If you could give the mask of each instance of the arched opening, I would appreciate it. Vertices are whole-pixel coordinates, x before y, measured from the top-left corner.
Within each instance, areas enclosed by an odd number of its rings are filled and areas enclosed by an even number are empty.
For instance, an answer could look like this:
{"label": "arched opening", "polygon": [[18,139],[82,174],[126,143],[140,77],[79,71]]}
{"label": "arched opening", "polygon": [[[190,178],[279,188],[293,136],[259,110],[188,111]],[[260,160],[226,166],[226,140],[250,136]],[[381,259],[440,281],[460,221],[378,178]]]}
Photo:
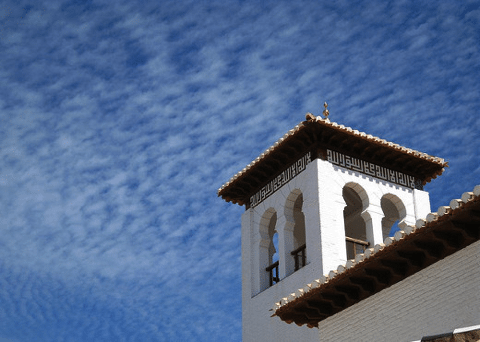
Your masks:
{"label": "arched opening", "polygon": [[280,281],[279,275],[278,236],[276,228],[277,218],[277,213],[273,208],[269,208],[262,217],[260,224],[260,235],[261,237],[259,254],[260,278],[260,292]]}
{"label": "arched opening", "polygon": [[349,183],[343,187],[342,194],[346,204],[343,212],[344,216],[345,232],[346,241],[347,259],[351,259],[355,258],[356,254],[363,253],[369,244],[367,241],[366,222],[362,216],[362,214],[368,205],[368,197],[364,189],[359,185],[355,183]]}
{"label": "arched opening", "polygon": [[285,214],[287,222],[285,229],[285,249],[286,271],[288,275],[305,266],[307,262],[306,245],[305,216],[302,210],[303,206],[303,195],[300,190],[296,189],[288,196],[285,208]]}
{"label": "arched opening", "polygon": [[303,194],[300,194],[295,201],[293,212],[295,223],[293,234],[294,238],[294,250],[290,252],[294,259],[295,264],[294,271],[306,265],[306,245],[305,222],[305,218],[304,214],[302,210],[303,204]]}
{"label": "arched opening", "polygon": [[402,221],[406,217],[406,212],[405,207],[402,201],[396,196],[392,194],[385,194],[381,199],[381,207],[385,216],[382,220],[382,234],[384,239],[395,234],[395,232],[399,230],[398,223]]}

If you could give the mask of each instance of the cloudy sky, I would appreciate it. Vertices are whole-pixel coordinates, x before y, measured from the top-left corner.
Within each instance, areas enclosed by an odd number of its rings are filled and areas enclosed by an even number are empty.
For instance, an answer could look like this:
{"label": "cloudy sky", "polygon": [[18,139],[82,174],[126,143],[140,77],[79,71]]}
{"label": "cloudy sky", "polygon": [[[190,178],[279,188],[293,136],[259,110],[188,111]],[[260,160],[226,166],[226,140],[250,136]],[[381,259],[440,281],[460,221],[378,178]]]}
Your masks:
{"label": "cloudy sky", "polygon": [[241,341],[240,217],[244,208],[221,201],[215,193],[220,186],[304,118],[307,111],[320,116],[324,100],[329,103],[330,120],[445,159],[451,164],[443,175],[427,185],[433,211],[480,183],[479,151],[480,147],[480,1],[399,1],[165,1],[34,1],[2,0],[0,12],[0,341]]}

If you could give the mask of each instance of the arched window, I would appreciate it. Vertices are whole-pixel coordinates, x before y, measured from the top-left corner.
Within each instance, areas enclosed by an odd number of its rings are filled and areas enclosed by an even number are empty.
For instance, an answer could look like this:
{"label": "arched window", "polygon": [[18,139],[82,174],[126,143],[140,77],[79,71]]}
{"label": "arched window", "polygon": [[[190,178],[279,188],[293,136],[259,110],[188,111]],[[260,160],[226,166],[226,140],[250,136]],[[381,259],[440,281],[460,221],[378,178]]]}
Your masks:
{"label": "arched window", "polygon": [[381,207],[385,216],[382,220],[382,229],[383,239],[390,236],[393,236],[398,229],[398,223],[404,219],[406,215],[406,210],[404,205],[402,201],[396,196],[392,194],[385,194],[381,199]]}
{"label": "arched window", "polygon": [[278,235],[276,230],[277,214],[273,208],[269,208],[262,217],[260,224],[260,234],[261,236],[259,256],[260,276],[260,291],[262,291],[276,283],[279,282],[279,269],[278,246]]}
{"label": "arched window", "polygon": [[361,186],[355,183],[349,183],[344,186],[342,194],[346,204],[344,211],[345,234],[346,238],[347,259],[351,259],[355,258],[356,254],[363,253],[370,243],[367,242],[366,221],[361,215],[368,206],[368,198],[366,192]]}
{"label": "arched window", "polygon": [[286,271],[288,275],[296,271],[306,265],[307,261],[306,246],[305,217],[302,210],[303,206],[303,195],[299,189],[294,189],[287,198],[285,209],[286,224],[285,231],[285,249]]}

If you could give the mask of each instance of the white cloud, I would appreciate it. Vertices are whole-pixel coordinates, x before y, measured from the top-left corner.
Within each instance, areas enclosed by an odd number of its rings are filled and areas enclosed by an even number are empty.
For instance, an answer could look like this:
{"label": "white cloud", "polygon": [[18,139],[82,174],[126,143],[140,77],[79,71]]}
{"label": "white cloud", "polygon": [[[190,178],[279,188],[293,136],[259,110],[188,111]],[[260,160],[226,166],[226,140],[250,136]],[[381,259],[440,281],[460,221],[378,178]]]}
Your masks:
{"label": "white cloud", "polygon": [[[376,2],[355,6],[345,3],[265,3],[262,8],[255,2],[201,3],[184,1],[173,4],[158,2],[77,5],[64,1],[37,4],[27,11],[21,10],[22,4],[6,4],[14,10],[3,14],[0,67],[0,258],[15,280],[4,285],[0,298],[9,298],[9,320],[0,327],[0,337],[26,339],[35,328],[47,321],[48,331],[65,336],[75,328],[79,340],[88,340],[93,334],[135,340],[176,340],[179,326],[188,325],[181,333],[182,340],[197,338],[210,327],[209,336],[240,338],[240,207],[226,204],[215,196],[218,188],[302,119],[308,110],[319,116],[324,101],[329,102],[331,120],[450,160],[451,168],[430,187],[433,208],[448,203],[449,198],[472,188],[478,177],[476,127],[480,126],[478,115],[478,65],[477,12],[454,5],[411,8],[412,2]],[[24,334],[10,330],[17,321],[26,322]],[[37,300],[36,315],[29,315],[26,307]],[[22,290],[11,296],[18,282]]]}

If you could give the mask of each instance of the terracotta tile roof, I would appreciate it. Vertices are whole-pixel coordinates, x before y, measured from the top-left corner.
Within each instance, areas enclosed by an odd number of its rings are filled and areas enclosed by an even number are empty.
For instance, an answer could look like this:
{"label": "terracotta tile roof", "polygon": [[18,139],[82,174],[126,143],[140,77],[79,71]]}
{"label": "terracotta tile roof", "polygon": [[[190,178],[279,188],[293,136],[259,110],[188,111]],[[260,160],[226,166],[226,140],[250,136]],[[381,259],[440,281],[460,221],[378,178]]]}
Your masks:
{"label": "terracotta tile roof", "polygon": [[[417,171],[422,173],[423,183],[429,182],[433,178],[440,176],[448,164],[444,159],[426,154],[353,129],[320,117],[316,117],[307,112],[306,121],[299,123],[242,170],[236,174],[218,190],[218,195],[229,201],[243,205],[246,199],[241,197],[247,196],[263,181],[262,176],[273,169],[268,167],[266,171],[260,169],[275,160],[275,167],[279,168],[290,163],[293,159],[288,157],[293,155],[298,156],[316,144],[328,144],[333,139],[344,141],[348,141],[348,145],[352,145],[352,141],[359,146],[358,151],[364,151],[367,145],[377,150],[376,155],[380,149],[383,155],[395,153],[396,159],[415,161],[415,167]],[[248,179],[248,175],[260,170],[252,179]]]}
{"label": "terracotta tile roof", "polygon": [[318,322],[341,311],[346,308],[394,284],[469,245],[480,239],[480,184],[470,192],[465,192],[460,199],[453,199],[448,206],[442,206],[435,212],[428,214],[426,218],[417,220],[415,227],[406,225],[392,237],[386,238],[384,242],[369,249],[363,254],[357,255],[356,260],[348,260],[345,265],[341,265],[336,269],[309,284],[277,302],[274,306],[274,316],[278,316],[288,323],[294,322],[299,325],[306,324],[310,327],[317,326]]}

